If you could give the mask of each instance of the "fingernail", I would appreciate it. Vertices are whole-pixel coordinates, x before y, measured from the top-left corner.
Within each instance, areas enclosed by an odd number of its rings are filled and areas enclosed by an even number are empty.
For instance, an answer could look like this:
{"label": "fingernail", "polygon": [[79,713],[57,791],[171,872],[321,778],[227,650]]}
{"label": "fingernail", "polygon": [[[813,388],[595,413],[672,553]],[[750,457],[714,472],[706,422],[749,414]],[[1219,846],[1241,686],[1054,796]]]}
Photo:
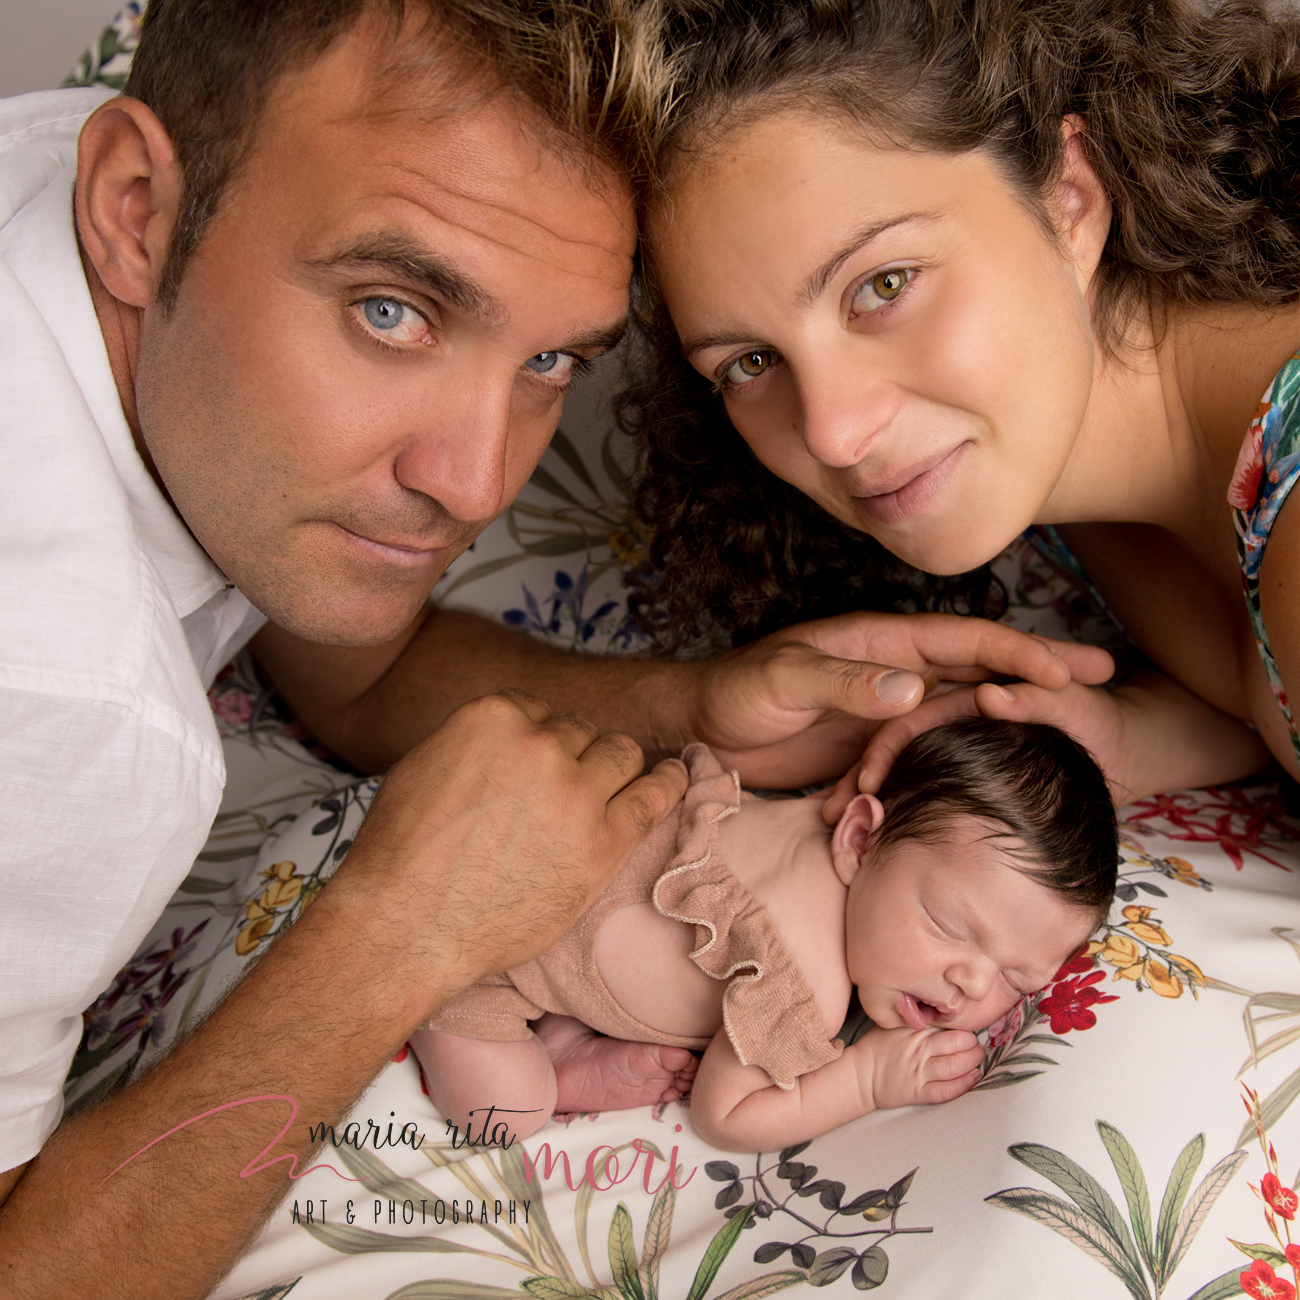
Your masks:
{"label": "fingernail", "polygon": [[1015,697],[1008,691],[1002,687],[997,685],[993,685],[992,689],[998,692],[1005,701],[1009,703],[1014,703]]}
{"label": "fingernail", "polygon": [[921,679],[915,674],[904,670],[892,670],[878,679],[876,689],[879,699],[886,704],[897,705],[908,703],[914,699],[921,693],[923,686]]}

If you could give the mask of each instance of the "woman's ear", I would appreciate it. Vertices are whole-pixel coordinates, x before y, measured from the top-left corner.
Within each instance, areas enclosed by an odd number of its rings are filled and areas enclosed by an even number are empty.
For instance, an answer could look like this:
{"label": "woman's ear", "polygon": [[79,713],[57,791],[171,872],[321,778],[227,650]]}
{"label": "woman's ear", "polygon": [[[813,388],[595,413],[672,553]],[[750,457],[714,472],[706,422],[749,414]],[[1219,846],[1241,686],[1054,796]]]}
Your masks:
{"label": "woman's ear", "polygon": [[1049,198],[1049,206],[1059,234],[1082,278],[1082,286],[1086,289],[1100,260],[1110,230],[1112,211],[1110,201],[1087,155],[1085,122],[1078,114],[1070,114],[1063,121],[1064,155],[1061,172],[1054,194]]}
{"label": "woman's ear", "polygon": [[165,265],[182,198],[182,175],[174,146],[156,115],[142,102],[125,96],[106,101],[88,118],[79,136],[76,193],[77,225],[87,255],[106,288],[119,301],[142,309],[152,302]]}
{"label": "woman's ear", "polygon": [[834,829],[831,842],[832,864],[837,875],[845,887],[849,885],[859,870],[873,832],[885,817],[883,807],[876,795],[860,794],[851,801]]}

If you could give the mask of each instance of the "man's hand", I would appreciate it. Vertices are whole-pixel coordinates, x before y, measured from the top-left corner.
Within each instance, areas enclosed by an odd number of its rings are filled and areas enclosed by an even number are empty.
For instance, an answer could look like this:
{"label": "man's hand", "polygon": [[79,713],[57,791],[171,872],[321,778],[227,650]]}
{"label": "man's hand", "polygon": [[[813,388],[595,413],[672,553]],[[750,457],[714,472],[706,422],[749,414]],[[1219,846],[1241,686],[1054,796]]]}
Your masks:
{"label": "man's hand", "polygon": [[969,1090],[979,1079],[984,1050],[973,1033],[963,1030],[948,1030],[874,1027],[845,1052],[855,1054],[863,1091],[870,1097],[874,1109],[885,1109],[917,1104],[934,1104],[952,1100]]}
{"label": "man's hand", "polygon": [[592,725],[569,714],[553,713],[544,703],[520,692],[508,691],[469,702],[394,767],[376,798],[329,892],[369,894],[371,909],[400,948],[408,975],[427,965],[429,981],[420,989],[418,973],[411,992],[428,1000],[427,1015],[452,978],[469,983],[486,974],[522,964],[552,945],[594,899],[634,847],[680,801],[688,782],[682,763],[667,759],[644,777],[642,750],[628,736],[599,734]]}
{"label": "man's hand", "polygon": [[[607,881],[633,846],[679,801],[688,781],[681,763],[666,762],[643,778],[641,750],[625,736],[605,735],[526,696],[497,695],[468,703],[394,768],[331,883],[198,1027],[152,1069],[102,1104],[64,1122],[33,1161],[0,1177],[0,1193],[14,1183],[0,1214],[0,1293],[16,1297],[129,1296],[134,1300],[207,1296],[287,1189],[289,1168],[279,1162],[245,1178],[246,1167],[285,1121],[285,1103],[268,1094],[288,1094],[304,1118],[280,1139],[275,1153],[305,1162],[313,1145],[307,1122],[335,1123],[432,1009],[485,973],[525,962],[557,938]],[[102,1266],[106,1242],[132,1242],[108,1277]],[[57,1243],[33,1251],[52,1222],[58,1225]],[[258,1101],[191,1123],[216,1108],[258,1097]],[[139,1224],[161,1227],[137,1242]]]}
{"label": "man's hand", "polygon": [[937,684],[978,682],[995,675],[1014,676],[1051,691],[1072,682],[1099,683],[1114,671],[1109,654],[1094,647],[1032,637],[1000,624],[949,614],[900,615],[859,613],[798,625],[700,666],[687,720],[689,735],[712,746],[723,763],[739,769],[743,784],[756,787],[791,788],[833,778],[859,757],[875,723],[909,714]]}

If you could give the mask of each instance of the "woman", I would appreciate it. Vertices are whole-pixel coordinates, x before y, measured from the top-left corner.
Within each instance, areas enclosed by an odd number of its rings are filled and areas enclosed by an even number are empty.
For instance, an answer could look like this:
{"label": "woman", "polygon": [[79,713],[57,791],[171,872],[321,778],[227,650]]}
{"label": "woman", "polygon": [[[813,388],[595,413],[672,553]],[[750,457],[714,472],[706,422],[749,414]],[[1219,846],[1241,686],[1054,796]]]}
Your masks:
{"label": "woman", "polygon": [[678,64],[677,100],[665,119],[647,211],[648,329],[658,337],[658,367],[627,395],[623,420],[646,440],[648,476],[641,496],[669,581],[643,599],[684,636],[765,630],[754,612],[775,599],[781,616],[824,612],[827,601],[884,586],[891,597],[987,612],[993,595],[978,570],[1030,525],[1054,526],[1130,636],[1158,668],[1113,689],[979,686],[933,700],[873,737],[860,783],[870,790],[911,733],[960,710],[1058,723],[1094,749],[1121,798],[1244,776],[1274,756],[1296,777],[1300,748],[1282,684],[1300,680],[1300,508],[1283,508],[1299,438],[1300,257],[1300,24],[1241,1],[1196,10],[1175,0],[807,0],[685,0],[669,20]]}

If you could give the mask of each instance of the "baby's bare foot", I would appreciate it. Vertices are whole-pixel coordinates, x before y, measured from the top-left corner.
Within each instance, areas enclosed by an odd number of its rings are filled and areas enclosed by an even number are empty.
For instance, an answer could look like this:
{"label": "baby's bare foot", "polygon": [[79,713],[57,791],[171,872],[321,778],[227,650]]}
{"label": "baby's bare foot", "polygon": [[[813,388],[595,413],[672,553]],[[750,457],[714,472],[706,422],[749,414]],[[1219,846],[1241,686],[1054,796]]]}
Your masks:
{"label": "baby's bare foot", "polygon": [[557,1083],[556,1113],[594,1112],[622,1109],[673,1101],[688,1093],[699,1063],[694,1054],[683,1048],[610,1038],[599,1034],[574,1018],[548,1014],[532,1026],[551,1056]]}

